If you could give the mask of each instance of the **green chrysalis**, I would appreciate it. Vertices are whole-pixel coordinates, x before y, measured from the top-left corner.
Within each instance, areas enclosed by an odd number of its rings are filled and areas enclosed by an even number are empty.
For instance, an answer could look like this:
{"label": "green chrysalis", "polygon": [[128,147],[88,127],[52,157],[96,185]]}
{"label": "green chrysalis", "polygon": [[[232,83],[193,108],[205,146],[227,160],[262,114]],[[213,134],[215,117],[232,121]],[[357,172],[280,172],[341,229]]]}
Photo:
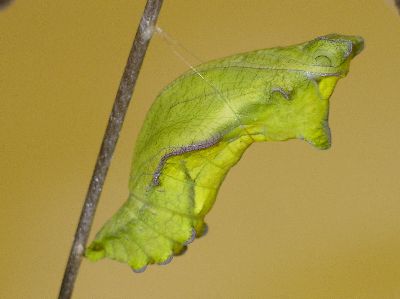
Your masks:
{"label": "green chrysalis", "polygon": [[346,76],[351,59],[362,51],[364,43],[361,37],[330,34],[298,45],[260,50],[236,55],[202,64],[182,75],[165,88],[156,99],[148,113],[136,143],[129,186],[130,193],[127,201],[103,227],[85,253],[87,258],[93,261],[106,257],[129,264],[134,271],[141,273],[149,263],[166,264],[175,255],[181,254],[195,237],[201,237],[206,231],[205,216],[213,205],[219,188],[229,169],[238,162],[246,149],[255,141],[280,141],[297,138],[305,140],[321,150],[330,147],[330,131],[328,125],[329,98],[338,80]]}

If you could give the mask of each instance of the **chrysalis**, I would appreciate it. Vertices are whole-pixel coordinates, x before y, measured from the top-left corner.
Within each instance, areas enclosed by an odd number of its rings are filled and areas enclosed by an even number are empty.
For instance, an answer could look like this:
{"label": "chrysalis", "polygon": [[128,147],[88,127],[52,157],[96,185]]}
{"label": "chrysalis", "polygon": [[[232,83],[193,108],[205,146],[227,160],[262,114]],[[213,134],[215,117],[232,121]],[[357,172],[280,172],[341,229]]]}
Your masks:
{"label": "chrysalis", "polygon": [[296,138],[305,140],[317,148],[326,149],[330,147],[330,133],[328,122],[329,99],[338,80],[348,73],[350,61],[362,51],[364,43],[361,37],[330,34],[298,45],[261,50],[236,55],[202,64],[182,75],[165,88],[156,99],[148,113],[136,143],[129,186],[129,196],[127,201],[103,227],[86,251],[86,257],[93,261],[106,257],[126,263],[136,272],[143,271],[149,263],[165,264],[184,251],[189,243],[206,233],[205,216],[213,205],[219,188],[229,169],[238,162],[245,150],[255,141],[282,141]]}

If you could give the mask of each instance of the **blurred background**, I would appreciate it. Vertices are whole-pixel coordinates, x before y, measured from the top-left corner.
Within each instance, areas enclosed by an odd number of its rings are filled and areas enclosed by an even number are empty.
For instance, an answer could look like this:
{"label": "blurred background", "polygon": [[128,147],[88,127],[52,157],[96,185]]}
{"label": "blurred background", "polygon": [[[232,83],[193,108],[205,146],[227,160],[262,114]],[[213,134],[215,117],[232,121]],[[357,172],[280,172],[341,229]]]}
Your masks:
{"label": "blurred background", "polygon": [[[144,274],[134,274],[128,266],[109,260],[94,263],[83,261],[74,292],[75,298],[400,298],[400,232],[399,139],[400,17],[391,1],[324,0],[268,1],[177,0],[164,2],[158,25],[203,61],[251,50],[294,44],[333,32],[360,35],[366,39],[366,50],[352,62],[348,77],[340,81],[331,99],[330,121],[333,137],[332,149],[320,152],[303,141],[254,144],[226,177],[213,210],[206,218],[209,225],[209,234],[190,245],[186,254],[173,260],[168,266],[150,266]],[[16,1],[0,9],[0,228],[0,298],[53,298],[57,295],[81,208],[117,88],[145,1]],[[109,173],[92,229],[90,240],[102,225],[126,199],[131,157],[136,137],[147,110],[160,90],[188,67],[174,55],[163,39],[156,35],[151,42]]]}

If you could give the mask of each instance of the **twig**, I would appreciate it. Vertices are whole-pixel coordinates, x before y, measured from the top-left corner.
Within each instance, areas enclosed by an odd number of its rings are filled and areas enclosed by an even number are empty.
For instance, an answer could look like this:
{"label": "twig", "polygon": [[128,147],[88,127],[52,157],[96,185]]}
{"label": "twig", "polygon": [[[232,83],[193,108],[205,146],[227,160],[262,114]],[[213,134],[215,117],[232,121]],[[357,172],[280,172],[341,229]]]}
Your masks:
{"label": "twig", "polygon": [[163,0],[148,0],[139,25],[118,90],[113,107],[102,143],[100,151],[98,155],[95,167],[82,210],[67,264],[64,275],[59,295],[59,299],[63,299],[70,298],[72,294],[74,285],[78,272],[96,209],[110,163],[119,135],[134,88],[151,36],[163,2]]}
{"label": "twig", "polygon": [[6,8],[10,3],[11,5],[12,0],[0,0],[0,9]]}

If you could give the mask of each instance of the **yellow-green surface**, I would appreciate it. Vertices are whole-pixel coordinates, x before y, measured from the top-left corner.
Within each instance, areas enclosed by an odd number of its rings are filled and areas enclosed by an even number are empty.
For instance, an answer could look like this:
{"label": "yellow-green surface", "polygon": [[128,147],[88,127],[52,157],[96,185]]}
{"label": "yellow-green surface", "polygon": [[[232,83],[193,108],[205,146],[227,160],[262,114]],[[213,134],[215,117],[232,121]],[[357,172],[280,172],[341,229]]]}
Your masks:
{"label": "yellow-green surface", "polygon": [[[204,61],[250,50],[297,43],[332,32],[362,35],[367,42],[367,47],[353,65],[348,78],[339,82],[331,99],[330,126],[333,132],[333,142],[330,151],[316,151],[304,142],[260,143],[248,149],[242,160],[229,174],[221,188],[217,202],[207,218],[210,230],[207,236],[194,242],[186,254],[176,259],[166,267],[153,267],[141,275],[135,275],[124,265],[106,260],[96,263],[83,262],[74,294],[76,298],[343,298],[400,298],[400,190],[398,183],[399,156],[398,152],[399,108],[398,81],[400,74],[400,19],[395,10],[384,1],[238,1],[177,1],[167,1],[163,7],[159,24]],[[0,216],[2,241],[0,253],[0,298],[52,298],[56,296],[80,210],[111,104],[144,1],[118,1],[119,5],[94,1],[75,3],[47,1],[16,1],[0,12],[0,68],[1,175]],[[137,89],[103,193],[91,237],[126,199],[132,148],[145,113],[160,90],[187,68],[157,36],[152,42]]]}
{"label": "yellow-green surface", "polygon": [[143,272],[148,264],[170,262],[173,255],[180,255],[195,238],[203,235],[207,228],[204,218],[212,207],[221,184],[230,168],[237,163],[247,148],[255,141],[283,141],[302,138],[319,149],[327,149],[331,145],[328,121],[329,99],[338,80],[348,73],[351,60],[364,49],[364,41],[361,37],[331,34],[296,45],[260,50],[239,54],[202,64],[185,73],[165,88],[155,100],[146,117],[136,143],[129,185],[129,199],[103,227],[87,250],[85,256],[93,261],[106,257],[129,264],[134,271]]}

